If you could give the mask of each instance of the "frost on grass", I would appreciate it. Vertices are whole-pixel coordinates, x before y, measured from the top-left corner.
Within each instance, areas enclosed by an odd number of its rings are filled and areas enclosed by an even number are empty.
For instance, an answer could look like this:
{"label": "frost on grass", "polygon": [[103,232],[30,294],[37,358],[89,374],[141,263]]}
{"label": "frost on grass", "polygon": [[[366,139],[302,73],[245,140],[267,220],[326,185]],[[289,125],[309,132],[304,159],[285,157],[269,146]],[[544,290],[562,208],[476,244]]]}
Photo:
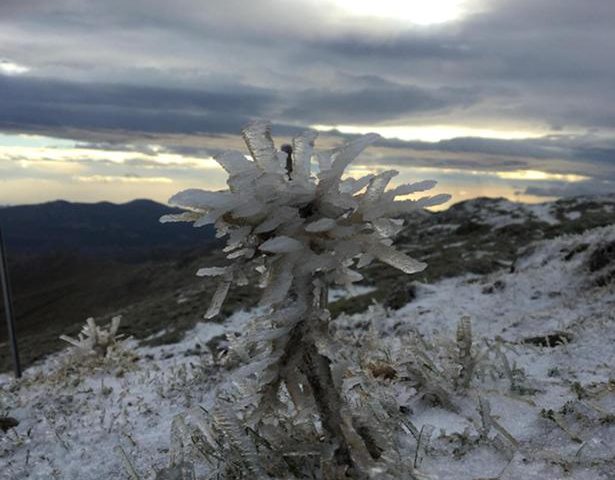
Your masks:
{"label": "frost on grass", "polygon": [[101,371],[112,372],[120,376],[125,372],[133,369],[136,356],[133,349],[132,337],[126,337],[122,334],[118,334],[121,320],[121,316],[113,316],[107,327],[98,326],[92,317],[88,318],[81,331],[76,338],[61,334],[60,339],[71,345],[60,363],[51,377],[52,381],[62,382],[74,380],[93,371]]}
{"label": "frost on grass", "polygon": [[[226,255],[233,262],[228,266],[199,269],[198,275],[222,277],[205,317],[217,316],[232,283],[246,284],[246,272],[256,272],[264,289],[261,300],[265,313],[251,324],[242,337],[231,346],[228,358],[237,360],[232,385],[225,389],[208,423],[214,431],[214,442],[208,441],[208,450],[225,459],[218,467],[224,478],[282,477],[291,472],[317,478],[336,478],[343,474],[359,478],[370,476],[397,478],[395,472],[404,462],[381,454],[390,450],[394,438],[364,412],[360,414],[347,404],[340,377],[336,374],[339,348],[328,333],[327,289],[332,285],[347,286],[364,278],[356,269],[378,260],[409,274],[421,272],[427,265],[392,247],[391,238],[403,228],[403,214],[449,201],[449,195],[423,196],[415,200],[397,198],[434,188],[434,181],[423,181],[386,190],[398,172],[391,170],[358,178],[343,178],[345,170],[364,149],[379,138],[375,133],[363,136],[329,152],[313,152],[317,132],[307,130],[279,151],[275,148],[268,122],[259,121],[249,124],[242,132],[252,160],[237,152],[226,152],[216,159],[229,174],[227,191],[213,192],[191,189],[177,193],[168,202],[191,212],[162,220],[190,220],[197,226],[213,223],[220,237],[227,236]],[[319,172],[312,174],[312,157],[318,160]],[[257,448],[258,444],[271,446],[267,452]]]}

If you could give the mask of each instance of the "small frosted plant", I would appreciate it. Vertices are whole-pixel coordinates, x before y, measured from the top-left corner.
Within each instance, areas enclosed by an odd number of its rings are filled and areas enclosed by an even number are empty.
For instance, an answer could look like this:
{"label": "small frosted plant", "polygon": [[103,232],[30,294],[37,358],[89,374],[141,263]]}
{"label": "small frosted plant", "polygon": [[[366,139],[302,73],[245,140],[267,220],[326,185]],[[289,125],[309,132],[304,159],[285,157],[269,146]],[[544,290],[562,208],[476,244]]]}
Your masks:
{"label": "small frosted plant", "polygon": [[106,329],[96,325],[94,318],[91,317],[86,320],[86,323],[79,334],[77,339],[62,334],[59,338],[65,341],[76,347],[81,351],[85,353],[93,353],[101,357],[106,357],[109,352],[117,343],[121,336],[117,334],[122,316],[116,316],[112,318],[111,322]]}
{"label": "small frosted plant", "polygon": [[[356,432],[340,392],[339,379],[332,372],[336,348],[328,330],[327,292],[330,284],[349,285],[362,279],[357,269],[379,260],[409,274],[421,272],[427,265],[395,249],[390,239],[403,229],[402,215],[422,208],[441,204],[449,200],[449,195],[424,196],[416,200],[396,198],[432,189],[436,182],[428,180],[385,189],[397,172],[392,170],[357,178],[343,178],[345,168],[370,144],[380,137],[370,133],[331,151],[315,152],[313,148],[317,132],[305,131],[279,151],[274,147],[269,122],[258,121],[250,124],[242,131],[251,159],[236,150],[224,153],[215,159],[229,174],[227,191],[184,190],[173,196],[168,203],[187,209],[186,213],[164,216],[161,221],[192,221],[196,227],[214,223],[219,237],[227,236],[226,257],[234,262],[229,266],[201,268],[196,275],[220,277],[220,282],[206,315],[209,319],[219,313],[231,284],[247,285],[247,272],[256,272],[264,289],[260,303],[268,313],[257,320],[234,346],[235,354],[247,364],[235,372],[234,383],[239,390],[233,397],[234,409],[252,431],[275,424],[270,418],[280,406],[282,396],[300,414],[311,408],[319,419],[328,447],[322,449],[322,464],[329,464],[327,478],[345,474],[357,475],[366,469],[364,431]],[[246,473],[264,475],[257,464],[253,448],[245,446],[242,456]],[[222,430],[231,423],[228,405],[223,400],[213,415]],[[240,431],[236,428],[227,431],[230,443],[246,445],[250,438],[237,438]],[[311,173],[313,159],[318,166],[318,174]]]}

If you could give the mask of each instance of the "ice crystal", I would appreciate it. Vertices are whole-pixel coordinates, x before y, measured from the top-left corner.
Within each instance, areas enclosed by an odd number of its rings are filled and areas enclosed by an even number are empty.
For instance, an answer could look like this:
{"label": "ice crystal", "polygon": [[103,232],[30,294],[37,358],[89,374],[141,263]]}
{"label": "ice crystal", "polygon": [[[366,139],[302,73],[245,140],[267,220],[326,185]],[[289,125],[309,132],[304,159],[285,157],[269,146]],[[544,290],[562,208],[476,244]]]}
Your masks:
{"label": "ice crystal", "polygon": [[121,316],[116,316],[112,318],[111,322],[106,329],[96,325],[94,318],[91,317],[86,320],[86,323],[79,334],[77,339],[62,334],[59,338],[65,341],[76,347],[80,350],[87,353],[94,353],[104,357],[109,351],[118,341],[122,336],[117,334],[120,325]]}
{"label": "ice crystal", "polygon": [[[391,170],[358,178],[342,178],[345,170],[361,151],[380,137],[376,134],[368,134],[328,152],[313,152],[316,131],[306,131],[293,140],[292,157],[292,173],[284,168],[286,154],[275,150],[269,122],[256,121],[244,128],[242,134],[253,160],[236,151],[226,152],[214,159],[229,173],[229,190],[215,192],[191,189],[177,193],[168,201],[173,205],[188,209],[188,213],[164,217],[162,221],[192,221],[198,227],[212,222],[222,235],[228,235],[227,258],[235,260],[234,266],[224,271],[218,268],[200,269],[199,275],[224,275],[223,286],[214,297],[215,307],[209,313],[217,314],[228,285],[237,281],[238,274],[262,265],[263,286],[276,285],[286,290],[288,282],[298,277],[307,278],[318,276],[325,285],[333,283],[347,285],[362,278],[352,270],[352,265],[361,255],[360,265],[364,266],[377,259],[409,274],[421,271],[426,265],[391,247],[388,239],[402,229],[403,222],[392,220],[414,210],[447,202],[449,195],[426,196],[416,200],[396,200],[400,197],[434,188],[436,182],[429,180],[398,186],[387,191],[386,187],[398,172]],[[321,169],[316,173],[312,173],[312,160],[316,156]],[[273,295],[283,302],[285,295]],[[286,268],[278,268],[282,262]]]}
{"label": "ice crystal", "polygon": [[[349,285],[364,278],[355,270],[378,260],[409,274],[420,272],[427,265],[392,247],[392,239],[403,227],[403,214],[448,201],[449,195],[426,196],[413,200],[396,198],[434,188],[435,181],[422,181],[386,190],[397,171],[391,170],[358,178],[344,178],[345,169],[369,145],[380,138],[375,134],[368,134],[330,151],[314,153],[315,131],[305,131],[278,152],[274,146],[269,122],[257,121],[248,125],[242,133],[252,159],[239,152],[226,152],[215,159],[229,174],[227,191],[214,192],[191,189],[174,194],[169,203],[190,210],[186,213],[163,217],[162,221],[191,221],[197,226],[214,223],[219,237],[227,237],[226,257],[233,261],[228,267],[204,267],[196,273],[200,276],[216,276],[221,280],[206,315],[208,319],[219,313],[232,283],[246,285],[249,271],[260,275],[260,285],[264,290],[261,301],[266,313],[247,325],[240,339],[229,338],[228,362],[238,367],[233,373],[232,385],[224,393],[239,415],[232,412],[226,399],[214,413],[212,423],[221,433],[227,478],[252,478],[258,471],[261,479],[279,475],[275,472],[292,457],[303,458],[293,468],[306,474],[314,468],[322,471],[317,477],[335,478],[350,473],[360,478],[382,474],[381,444],[385,435],[382,425],[370,424],[370,415],[358,416],[349,409],[341,385],[342,372],[335,353],[340,351],[328,332],[327,289],[331,284]],[[240,420],[261,442],[271,445],[267,455],[255,448],[239,424]],[[318,173],[312,172],[312,159],[319,163]],[[315,453],[319,459],[315,464],[309,460]],[[288,407],[280,407],[282,397],[286,399]],[[327,443],[317,440],[324,432]],[[316,417],[320,420],[316,425],[310,419]]]}

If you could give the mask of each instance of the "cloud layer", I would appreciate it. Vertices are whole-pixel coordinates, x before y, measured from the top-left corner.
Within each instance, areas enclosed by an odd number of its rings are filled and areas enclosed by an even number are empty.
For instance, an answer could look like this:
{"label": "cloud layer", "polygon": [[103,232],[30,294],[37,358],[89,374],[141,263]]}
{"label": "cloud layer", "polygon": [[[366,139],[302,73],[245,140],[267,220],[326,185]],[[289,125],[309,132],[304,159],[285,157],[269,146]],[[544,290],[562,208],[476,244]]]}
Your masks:
{"label": "cloud layer", "polygon": [[[615,64],[610,61],[610,47],[615,41],[615,3],[598,0],[572,2],[557,0],[505,0],[474,2],[476,12],[452,24],[422,28],[382,19],[360,19],[335,8],[335,1],[220,1],[181,0],[172,4],[164,0],[107,1],[77,0],[35,1],[5,0],[0,6],[0,57],[8,64],[26,67],[33,78],[18,77],[2,81],[3,102],[10,98],[6,88],[37,106],[44,102],[43,120],[56,111],[57,124],[76,122],[77,110],[88,105],[105,125],[116,112],[119,126],[151,130],[157,123],[168,130],[168,122],[154,122],[154,112],[172,117],[182,126],[192,126],[190,105],[197,116],[205,112],[235,131],[246,116],[273,115],[278,122],[350,124],[433,121],[514,124],[527,122],[547,128],[614,128]],[[2,123],[35,122],[35,113],[27,109],[20,117],[12,110],[3,114]],[[141,108],[145,105],[152,116],[143,115],[138,124],[117,110],[119,106]]]}
{"label": "cloud layer", "polygon": [[[466,13],[454,22],[422,27],[398,19],[403,15],[369,18],[355,15],[333,0],[260,1],[220,0],[145,0],[97,2],[93,0],[3,0],[0,4],[0,131],[37,133],[81,140],[97,149],[144,150],[155,144],[175,154],[204,158],[234,144],[231,139],[250,118],[272,118],[278,134],[289,135],[308,125],[386,128],[463,126],[478,131],[493,130],[517,139],[525,131],[528,138],[514,140],[468,137],[433,142],[386,139],[378,145],[378,154],[364,160],[368,163],[479,171],[537,170],[554,174],[587,175],[601,182],[600,189],[611,188],[615,173],[615,64],[610,59],[615,37],[615,3],[602,0],[569,1],[555,0],[466,0]],[[527,191],[541,195],[591,188],[570,183],[536,185]],[[136,157],[123,166],[144,170],[152,158]],[[95,172],[88,176],[123,178],[126,172]],[[148,178],[167,178],[159,171]]]}

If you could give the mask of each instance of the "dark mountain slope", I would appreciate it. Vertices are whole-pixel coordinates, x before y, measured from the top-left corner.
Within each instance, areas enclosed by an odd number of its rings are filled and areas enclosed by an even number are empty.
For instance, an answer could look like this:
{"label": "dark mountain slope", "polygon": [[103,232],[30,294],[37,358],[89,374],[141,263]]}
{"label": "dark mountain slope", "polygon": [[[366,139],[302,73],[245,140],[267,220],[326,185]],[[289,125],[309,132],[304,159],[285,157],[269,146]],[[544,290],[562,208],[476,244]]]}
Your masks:
{"label": "dark mountain slope", "polygon": [[99,256],[115,257],[119,256],[145,258],[159,250],[192,248],[210,245],[215,239],[212,227],[196,229],[188,224],[182,223],[160,224],[158,220],[162,215],[181,211],[149,200],[136,200],[125,204],[115,204],[104,202],[91,204],[56,201],[43,204],[0,208],[0,221],[9,251],[16,255],[27,254],[32,255],[47,254],[53,252],[68,252]]}
{"label": "dark mountain slope", "polygon": [[[172,310],[176,304],[175,291],[201,284],[194,274],[198,266],[197,259],[203,259],[218,243],[211,227],[195,228],[190,224],[178,223],[160,224],[158,220],[162,215],[179,211],[151,201],[139,200],[119,205],[109,203],[84,204],[59,201],[42,204],[0,208],[0,221],[6,242],[16,318],[16,326],[24,365],[29,364],[42,353],[61,347],[58,336],[65,332],[75,333],[87,317],[105,315],[151,299]],[[0,294],[0,366],[4,367],[9,355],[4,318],[3,300]],[[148,324],[151,316],[163,316],[158,313],[140,315],[140,320]],[[157,331],[161,326],[158,319],[152,330]]]}

